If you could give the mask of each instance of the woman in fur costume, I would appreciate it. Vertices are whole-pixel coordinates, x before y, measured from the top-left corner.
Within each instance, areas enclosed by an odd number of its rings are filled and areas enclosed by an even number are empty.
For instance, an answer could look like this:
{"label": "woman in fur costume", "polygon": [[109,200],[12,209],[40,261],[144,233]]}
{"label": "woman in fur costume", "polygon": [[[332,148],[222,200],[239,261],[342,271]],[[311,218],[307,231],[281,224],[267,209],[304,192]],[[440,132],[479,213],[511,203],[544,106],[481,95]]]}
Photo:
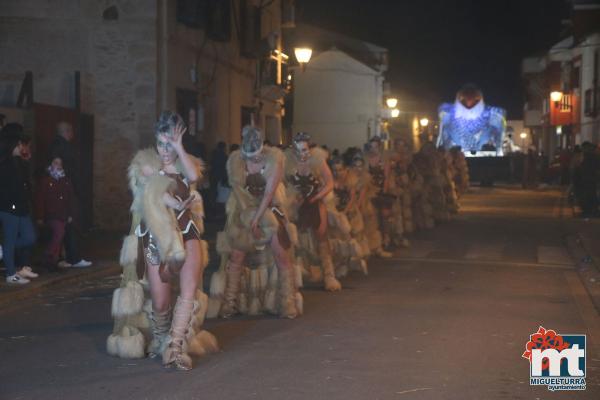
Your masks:
{"label": "woman in fur costume", "polygon": [[336,157],[331,160],[330,165],[334,180],[334,208],[328,208],[329,235],[335,264],[337,277],[344,277],[349,270],[359,270],[368,276],[367,259],[370,252],[368,244],[364,235],[364,223],[358,207],[358,198],[357,189],[359,185],[359,178],[353,170],[349,169],[340,157]]}
{"label": "woman in fur costume", "polygon": [[366,146],[366,150],[364,158],[365,162],[364,166],[365,170],[368,174],[368,181],[366,185],[366,191],[361,205],[361,209],[365,222],[366,231],[372,253],[381,257],[388,258],[393,254],[383,249],[390,245],[392,237],[394,224],[393,221],[392,208],[395,198],[389,191],[390,185],[390,163],[388,157],[383,153],[381,140],[377,135],[369,140]]}
{"label": "woman in fur costume", "polygon": [[414,155],[408,154],[409,159],[408,170],[409,184],[410,188],[413,219],[415,230],[422,230],[434,228],[435,223],[433,217],[433,208],[431,204],[428,187],[426,186],[424,178],[420,171],[427,168],[427,164],[425,158],[420,152]]}
{"label": "woman in fur costume", "polygon": [[[129,182],[134,198],[131,208],[133,219],[131,233],[124,241],[120,261],[124,269],[121,286],[113,295],[112,313],[115,318],[114,332],[108,339],[107,345],[109,354],[132,358],[143,357],[147,351],[152,356],[162,355],[163,364],[182,370],[192,369],[191,355],[202,355],[217,348],[216,340],[211,334],[201,329],[208,302],[206,295],[202,291],[202,273],[208,262],[208,252],[206,242],[200,239],[203,232],[203,208],[201,196],[194,190],[194,185],[202,176],[202,162],[186,153],[182,144],[182,137],[186,129],[180,116],[171,112],[163,112],[156,125],[156,149],[141,150],[135,156],[129,168]],[[180,293],[173,308],[171,301],[171,281],[178,278]],[[146,349],[143,333],[147,333],[149,327],[151,332],[151,341]],[[143,284],[147,284],[151,300],[145,304]],[[150,315],[150,328],[143,311]]]}
{"label": "woman in fur costume", "polygon": [[407,154],[409,151],[401,138],[394,141],[394,147],[390,153],[391,174],[390,181],[390,191],[396,198],[392,207],[393,222],[394,226],[392,238],[392,242],[397,246],[406,247],[410,246],[408,240],[404,235],[413,231],[412,221],[411,198],[407,169],[408,165],[407,160]]}
{"label": "woman in fur costume", "polygon": [[445,178],[441,175],[440,161],[440,157],[433,143],[427,142],[420,150],[422,157],[419,158],[419,172],[423,175],[425,182],[425,186],[429,196],[433,212],[433,217],[436,223],[444,222],[449,220],[449,212],[447,206],[447,201],[444,186]]}
{"label": "woman in fur costume", "polygon": [[[298,251],[298,259],[302,262],[308,262],[310,267],[320,264],[322,268],[322,274],[325,290],[330,291],[341,291],[341,285],[335,276],[330,244],[327,237],[328,221],[328,213],[327,209],[333,207],[333,177],[327,163],[327,154],[325,150],[317,147],[310,148],[311,140],[310,135],[303,133],[297,133],[293,141],[293,147],[286,150],[285,179],[294,218],[299,231],[300,244]],[[313,280],[318,280],[313,273]]]}
{"label": "woman in fur costume", "polygon": [[230,155],[227,162],[227,172],[232,191],[226,207],[228,216],[225,230],[219,235],[217,248],[222,258],[221,268],[211,278],[211,305],[209,315],[227,317],[240,313],[258,314],[264,310],[288,318],[294,318],[302,313],[302,296],[298,290],[299,284],[296,278],[295,267],[292,263],[295,238],[295,227],[288,221],[285,210],[285,191],[282,181],[284,170],[284,157],[279,149],[263,144],[263,134],[258,128],[247,126],[243,128],[241,148]]}

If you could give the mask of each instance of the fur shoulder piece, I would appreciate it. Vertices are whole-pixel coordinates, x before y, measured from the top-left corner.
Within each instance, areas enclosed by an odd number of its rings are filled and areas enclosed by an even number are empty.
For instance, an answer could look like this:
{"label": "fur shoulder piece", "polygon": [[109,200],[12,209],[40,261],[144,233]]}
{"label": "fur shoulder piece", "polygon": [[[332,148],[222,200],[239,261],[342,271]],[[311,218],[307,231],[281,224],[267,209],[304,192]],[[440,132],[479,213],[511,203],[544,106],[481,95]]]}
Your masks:
{"label": "fur shoulder piece", "polygon": [[311,148],[311,156],[308,161],[310,166],[311,170],[313,170],[320,167],[323,163],[327,161],[329,155],[327,151],[318,146]]}
{"label": "fur shoulder piece", "polygon": [[129,166],[128,170],[129,186],[131,191],[135,193],[138,187],[146,185],[149,176],[157,175],[161,167],[161,163],[158,155],[155,149],[151,148],[147,148],[137,152]]}
{"label": "fur shoulder piece", "polygon": [[244,161],[241,154],[241,150],[236,150],[229,155],[226,165],[229,183],[232,185],[240,186],[244,186],[245,168]]}
{"label": "fur shoulder piece", "polygon": [[284,156],[283,152],[279,149],[275,147],[269,146],[265,146],[264,150],[265,154],[265,176],[270,177],[277,167],[282,168],[284,165]]}

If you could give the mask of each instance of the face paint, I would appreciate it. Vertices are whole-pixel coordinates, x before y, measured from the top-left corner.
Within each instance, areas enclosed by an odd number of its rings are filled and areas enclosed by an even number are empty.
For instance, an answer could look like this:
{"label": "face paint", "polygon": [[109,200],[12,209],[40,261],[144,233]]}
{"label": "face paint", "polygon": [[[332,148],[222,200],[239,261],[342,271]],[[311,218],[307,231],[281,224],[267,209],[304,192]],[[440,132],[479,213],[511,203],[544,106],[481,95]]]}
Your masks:
{"label": "face paint", "polygon": [[157,138],[157,142],[156,147],[159,155],[163,164],[166,165],[174,163],[177,157],[176,151],[174,149],[171,143],[162,135]]}
{"label": "face paint", "polygon": [[294,142],[294,146],[296,154],[299,160],[303,162],[307,161],[310,157],[311,155],[310,148],[308,142],[302,141],[298,142]]}

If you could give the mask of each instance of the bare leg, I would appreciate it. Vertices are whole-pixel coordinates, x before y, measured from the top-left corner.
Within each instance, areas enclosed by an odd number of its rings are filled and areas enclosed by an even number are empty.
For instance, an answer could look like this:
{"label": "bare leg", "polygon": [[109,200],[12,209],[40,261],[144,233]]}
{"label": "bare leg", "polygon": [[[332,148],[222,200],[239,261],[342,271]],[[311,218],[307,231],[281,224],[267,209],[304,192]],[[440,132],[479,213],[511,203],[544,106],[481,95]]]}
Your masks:
{"label": "bare leg", "polygon": [[159,266],[147,263],[147,277],[150,284],[150,290],[152,301],[153,311],[157,313],[165,313],[170,309],[171,301],[171,287],[169,283],[165,283],[160,279],[159,272]]}
{"label": "bare leg", "polygon": [[186,258],[180,273],[180,297],[187,300],[194,300],[196,295],[196,291],[198,288],[202,290],[201,284],[204,267],[201,264],[201,248],[200,241],[196,240],[189,240],[185,242]]}

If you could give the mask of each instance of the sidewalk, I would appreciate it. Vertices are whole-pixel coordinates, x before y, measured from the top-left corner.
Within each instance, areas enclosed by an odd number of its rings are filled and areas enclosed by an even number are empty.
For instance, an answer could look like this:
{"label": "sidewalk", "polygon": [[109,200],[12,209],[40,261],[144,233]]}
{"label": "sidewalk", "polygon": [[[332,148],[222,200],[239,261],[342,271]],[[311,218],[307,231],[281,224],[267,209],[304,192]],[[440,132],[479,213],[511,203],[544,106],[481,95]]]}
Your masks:
{"label": "sidewalk", "polygon": [[576,265],[576,269],[595,306],[598,313],[600,313],[600,219],[596,218],[588,219],[579,218],[567,212],[564,216],[564,221],[565,237],[567,248]]}
{"label": "sidewalk", "polygon": [[39,276],[26,285],[7,285],[3,279],[0,285],[0,310],[7,306],[12,302],[33,297],[49,287],[91,279],[99,279],[103,277],[120,274],[121,269],[118,263],[118,256],[123,233],[115,232],[94,231],[87,234],[82,240],[82,247],[81,252],[84,258],[93,262],[92,267],[82,268],[66,268],[60,272],[50,273],[40,267],[39,261],[42,248],[35,248],[32,268]]}
{"label": "sidewalk", "polygon": [[[35,297],[40,293],[53,287],[117,275],[121,273],[121,268],[118,262],[121,242],[126,233],[122,232],[92,231],[82,239],[82,249],[81,253],[84,258],[93,262],[93,266],[86,268],[65,268],[63,272],[50,273],[41,268],[39,262],[42,249],[37,247],[34,252],[32,269],[41,275],[26,285],[7,285],[3,279],[0,283],[0,312],[12,302]],[[217,232],[223,224],[223,220],[205,222],[206,232],[204,236],[205,240],[209,241],[210,257],[211,262],[207,268],[207,270],[213,267],[217,259],[214,252],[215,248],[214,242]]]}

